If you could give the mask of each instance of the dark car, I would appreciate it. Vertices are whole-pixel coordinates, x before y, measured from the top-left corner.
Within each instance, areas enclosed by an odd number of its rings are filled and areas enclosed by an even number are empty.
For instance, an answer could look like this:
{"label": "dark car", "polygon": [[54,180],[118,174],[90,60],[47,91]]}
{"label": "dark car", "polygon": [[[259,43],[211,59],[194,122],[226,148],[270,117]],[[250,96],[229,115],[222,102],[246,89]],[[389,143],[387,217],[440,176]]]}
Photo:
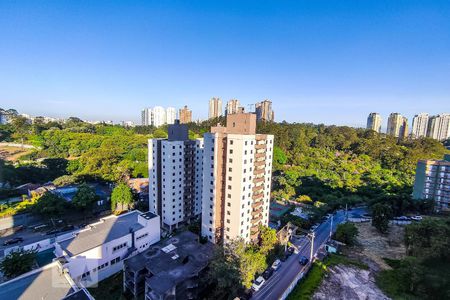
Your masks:
{"label": "dark car", "polygon": [[302,265],[306,265],[309,261],[309,259],[307,257],[303,256],[301,256],[299,260],[299,263]]}
{"label": "dark car", "polygon": [[61,230],[59,229],[54,229],[52,230],[48,231],[47,230],[46,235],[53,235],[61,232]]}
{"label": "dark car", "polygon": [[266,280],[270,278],[273,274],[274,271],[271,267],[267,269],[263,272],[262,277]]}
{"label": "dark car", "polygon": [[287,254],[288,256],[292,255],[295,251],[295,248],[291,246],[291,247],[288,248]]}
{"label": "dark car", "polygon": [[288,257],[287,253],[286,253],[280,257],[280,261],[283,262],[285,262],[286,261]]}
{"label": "dark car", "polygon": [[4,246],[5,244],[5,246],[14,244],[23,242],[23,238],[19,237],[15,238],[13,238],[8,240],[3,243]]}

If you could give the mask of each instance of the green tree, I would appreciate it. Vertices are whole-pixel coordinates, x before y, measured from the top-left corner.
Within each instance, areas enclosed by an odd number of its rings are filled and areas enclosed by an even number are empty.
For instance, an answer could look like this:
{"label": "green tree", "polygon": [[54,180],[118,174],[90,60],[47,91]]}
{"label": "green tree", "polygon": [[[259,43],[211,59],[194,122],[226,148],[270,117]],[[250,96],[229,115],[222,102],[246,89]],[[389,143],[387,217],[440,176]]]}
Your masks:
{"label": "green tree", "polygon": [[214,256],[209,265],[209,270],[207,276],[208,280],[216,285],[216,289],[211,293],[220,300],[226,298],[233,299],[237,295],[238,291],[241,286],[240,278],[239,263],[238,257],[234,255],[230,255],[230,251],[227,250],[228,246],[227,243],[224,248],[218,247],[215,251]]}
{"label": "green tree", "polygon": [[263,255],[267,255],[275,246],[278,241],[277,237],[276,232],[275,230],[270,228],[271,227],[264,226],[260,226],[259,245],[259,250]]}
{"label": "green tree", "polygon": [[20,139],[22,144],[23,144],[26,137],[31,131],[31,126],[29,122],[25,117],[20,116],[16,116],[12,118],[11,125],[13,129],[13,137],[17,139]]}
{"label": "green tree", "polygon": [[131,206],[133,203],[133,197],[131,189],[124,183],[119,183],[113,190],[111,197],[111,207],[112,211],[121,211],[128,210]]}
{"label": "green tree", "polygon": [[78,189],[72,200],[72,205],[79,210],[84,211],[91,209],[98,199],[99,197],[96,195],[95,190],[88,185],[86,184],[81,184],[78,188]]}
{"label": "green tree", "polygon": [[356,238],[358,234],[358,229],[353,223],[347,222],[346,223],[342,223],[338,225],[335,235],[335,239],[348,245],[354,245]]}
{"label": "green tree", "polygon": [[37,214],[44,216],[48,218],[57,217],[61,216],[66,211],[67,205],[66,200],[61,197],[50,192],[46,192],[43,196],[38,199],[36,204],[33,206],[32,211]]}
{"label": "green tree", "polygon": [[161,129],[156,129],[153,133],[153,138],[167,138],[167,132]]}
{"label": "green tree", "polygon": [[14,251],[7,255],[0,263],[0,269],[4,275],[8,278],[13,278],[27,272],[31,270],[34,264],[36,256],[36,250],[20,250],[18,251]]}
{"label": "green tree", "polygon": [[374,226],[378,231],[382,233],[386,233],[388,230],[389,226],[389,222],[392,217],[392,210],[390,206],[386,204],[378,203],[372,206],[372,226]]}

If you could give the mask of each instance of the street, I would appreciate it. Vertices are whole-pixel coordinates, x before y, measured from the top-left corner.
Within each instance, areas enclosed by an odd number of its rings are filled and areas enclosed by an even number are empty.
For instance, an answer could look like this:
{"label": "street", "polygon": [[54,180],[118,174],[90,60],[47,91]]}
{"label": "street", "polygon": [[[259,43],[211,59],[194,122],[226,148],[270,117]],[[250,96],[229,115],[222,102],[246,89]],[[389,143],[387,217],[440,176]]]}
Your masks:
{"label": "street", "polygon": [[[306,256],[309,260],[310,256],[310,243],[308,238],[304,237],[300,239],[291,241],[299,248],[299,253],[290,256],[286,261],[282,263],[280,267],[265,283],[258,292],[255,292],[252,297],[253,300],[274,299],[278,299],[282,296],[296,276],[306,267],[299,264],[299,256]],[[322,244],[329,238],[331,223],[331,218],[322,223],[315,231],[314,248],[313,253],[315,255]],[[334,214],[332,229],[334,233],[338,224],[342,223],[345,219],[345,211],[339,211]],[[364,208],[356,208],[349,212],[349,217],[354,214],[359,215],[363,214],[365,210]]]}

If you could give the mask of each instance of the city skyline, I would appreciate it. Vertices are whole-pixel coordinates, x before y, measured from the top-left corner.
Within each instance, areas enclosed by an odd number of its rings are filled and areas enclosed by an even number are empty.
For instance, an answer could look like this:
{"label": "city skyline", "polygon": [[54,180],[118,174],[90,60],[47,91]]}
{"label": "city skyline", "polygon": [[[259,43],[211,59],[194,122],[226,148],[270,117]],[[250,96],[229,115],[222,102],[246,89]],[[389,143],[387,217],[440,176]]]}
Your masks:
{"label": "city skyline", "polygon": [[[188,103],[196,119],[207,119],[207,100],[216,95],[225,100],[238,98],[244,106],[268,98],[274,102],[277,121],[307,122],[365,127],[363,116],[374,110],[385,116],[394,111],[399,111],[410,120],[420,111],[436,114],[447,111],[450,88],[447,80],[450,48],[450,21],[447,17],[450,7],[448,3],[410,1],[386,5],[385,1],[361,4],[351,1],[340,4],[296,1],[281,7],[275,2],[260,3],[257,9],[251,3],[214,2],[166,4],[146,3],[133,6],[112,2],[106,7],[98,3],[61,5],[49,2],[1,2],[1,11],[9,12],[0,18],[0,37],[8,41],[0,50],[0,101],[3,108],[15,108],[24,113],[57,117],[77,116],[88,120],[132,120],[139,124],[138,108],[163,104],[179,108]],[[109,16],[104,20],[97,17],[106,10]]]}

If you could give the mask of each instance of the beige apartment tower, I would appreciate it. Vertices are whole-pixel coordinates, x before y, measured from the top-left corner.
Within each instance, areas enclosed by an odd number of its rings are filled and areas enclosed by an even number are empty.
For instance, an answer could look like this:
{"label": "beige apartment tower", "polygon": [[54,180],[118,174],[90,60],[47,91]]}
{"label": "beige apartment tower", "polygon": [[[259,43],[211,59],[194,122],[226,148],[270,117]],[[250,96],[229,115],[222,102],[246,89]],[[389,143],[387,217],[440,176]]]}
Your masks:
{"label": "beige apartment tower", "polygon": [[203,184],[202,207],[202,236],[206,236],[213,243],[225,242],[240,238],[247,242],[257,241],[259,233],[259,226],[268,224],[272,166],[273,144],[273,135],[256,134],[256,115],[251,113],[227,115],[227,127],[212,127],[211,132],[204,135]]}
{"label": "beige apartment tower", "polygon": [[243,113],[243,107],[240,106],[240,104],[239,100],[236,99],[232,99],[228,101],[226,105],[226,115],[239,113]]}
{"label": "beige apartment tower", "polygon": [[387,125],[387,129],[386,133],[389,135],[396,137],[400,139],[406,138],[408,135],[408,122],[407,118],[398,113],[391,113],[389,116]]}
{"label": "beige apartment tower", "polygon": [[214,97],[210,99],[209,104],[209,113],[208,118],[211,119],[217,118],[221,116],[222,116],[222,101],[221,99],[217,97]]}
{"label": "beige apartment tower", "polygon": [[269,100],[265,100],[263,101],[255,104],[255,110],[257,118],[257,121],[269,122],[273,122],[274,120],[274,112],[272,109],[272,102]]}
{"label": "beige apartment tower", "polygon": [[373,113],[370,113],[367,120],[367,129],[370,129],[380,133],[381,129],[381,124],[382,120],[381,117],[379,113]]}
{"label": "beige apartment tower", "polygon": [[186,124],[192,122],[192,112],[186,105],[181,109],[179,111],[179,119],[181,124]]}

